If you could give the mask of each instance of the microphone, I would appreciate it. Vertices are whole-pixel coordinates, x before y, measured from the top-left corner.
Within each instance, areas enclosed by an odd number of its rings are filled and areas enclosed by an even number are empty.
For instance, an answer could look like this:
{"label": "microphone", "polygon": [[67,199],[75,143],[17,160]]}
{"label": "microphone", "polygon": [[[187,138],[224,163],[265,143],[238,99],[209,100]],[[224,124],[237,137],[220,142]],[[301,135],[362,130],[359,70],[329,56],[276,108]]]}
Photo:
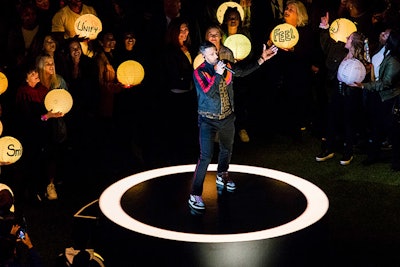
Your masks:
{"label": "microphone", "polygon": [[233,74],[235,74],[235,71],[230,68],[226,66],[223,68],[225,69]]}
{"label": "microphone", "polygon": [[[232,73],[233,74],[235,74],[235,71],[230,68],[226,66],[224,66],[224,69]],[[226,65],[227,63],[227,61],[223,60],[221,61],[224,62]]]}

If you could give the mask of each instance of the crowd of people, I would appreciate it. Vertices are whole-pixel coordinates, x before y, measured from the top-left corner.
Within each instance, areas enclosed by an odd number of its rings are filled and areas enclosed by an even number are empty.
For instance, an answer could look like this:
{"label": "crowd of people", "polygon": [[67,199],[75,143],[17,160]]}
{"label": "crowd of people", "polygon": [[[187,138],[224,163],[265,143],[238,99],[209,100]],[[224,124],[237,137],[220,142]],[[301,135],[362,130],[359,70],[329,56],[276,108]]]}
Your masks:
{"label": "crowd of people", "polygon": [[[16,136],[24,145],[24,155],[11,169],[12,178],[7,178],[15,187],[16,195],[57,200],[56,185],[64,179],[65,157],[72,150],[85,151],[75,154],[79,163],[86,153],[102,143],[97,160],[103,165],[122,169],[134,162],[138,171],[159,164],[150,148],[156,146],[163,164],[185,164],[199,162],[189,203],[195,209],[205,209],[201,196],[205,168],[211,160],[214,142],[220,142],[225,162],[221,165],[216,182],[234,191],[236,185],[227,174],[235,132],[241,142],[250,142],[255,125],[270,125],[297,141],[301,141],[302,132],[308,130],[321,140],[322,151],[315,158],[318,163],[333,158],[336,152],[342,152],[341,166],[350,164],[354,157],[354,147],[365,143],[367,158],[363,163],[368,166],[380,161],[381,146],[392,149],[391,168],[400,172],[400,126],[399,122],[400,68],[400,2],[393,0],[339,0],[335,1],[313,0],[264,1],[260,0],[234,1],[241,6],[243,13],[236,7],[228,7],[222,21],[218,20],[217,9],[224,1],[161,0],[157,1],[95,0],[5,0],[2,4],[0,19],[0,70],[8,79],[8,90],[0,96],[2,112],[3,135]],[[236,116],[229,124],[228,136],[217,126],[207,138],[203,135],[210,125],[208,119],[229,120],[229,115],[207,113],[210,108],[202,94],[214,75],[232,75],[224,68],[233,65],[237,71],[259,60],[257,70],[234,80],[235,99],[225,99]],[[292,48],[275,51],[270,39],[270,30],[282,23],[292,24],[299,32],[299,42]],[[366,78],[360,83],[345,84],[336,78],[340,62],[355,57],[364,64],[367,72]],[[73,109],[67,114],[45,109],[44,100],[47,93],[54,89],[66,89],[73,96]],[[118,80],[118,66],[128,60],[135,60],[143,66],[146,74],[139,85],[125,85]],[[95,39],[82,38],[76,34],[74,22],[83,14],[93,14],[102,21],[102,30]],[[348,36],[347,42],[333,41],[328,34],[329,25],[337,18],[347,18],[356,25],[357,31]],[[235,58],[235,54],[223,43],[232,34],[244,34],[251,42],[251,52],[244,58]],[[194,67],[195,59],[199,54],[199,48],[204,59],[214,56],[215,72],[206,77]],[[115,147],[120,148],[116,156],[105,155]],[[273,58],[264,51],[274,51]],[[226,78],[222,88],[230,84]]]}

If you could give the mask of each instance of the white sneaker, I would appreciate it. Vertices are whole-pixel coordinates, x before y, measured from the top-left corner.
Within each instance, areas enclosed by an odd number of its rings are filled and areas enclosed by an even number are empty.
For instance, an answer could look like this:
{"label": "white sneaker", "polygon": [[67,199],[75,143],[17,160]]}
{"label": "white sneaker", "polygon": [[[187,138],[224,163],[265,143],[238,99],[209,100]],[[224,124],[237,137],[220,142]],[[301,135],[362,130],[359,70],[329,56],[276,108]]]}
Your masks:
{"label": "white sneaker", "polygon": [[196,210],[203,210],[205,209],[205,205],[204,201],[203,201],[201,196],[197,195],[193,195],[191,193],[188,202],[190,206],[191,207]]}
{"label": "white sneaker", "polygon": [[217,174],[216,180],[217,188],[223,188],[225,185],[227,190],[227,191],[232,192],[236,189],[236,185],[234,181],[230,178],[228,172],[224,172],[220,174]]}
{"label": "white sneaker", "polygon": [[47,187],[47,193],[46,195],[49,200],[54,200],[58,199],[57,193],[55,187],[56,186],[52,183],[50,183]]}

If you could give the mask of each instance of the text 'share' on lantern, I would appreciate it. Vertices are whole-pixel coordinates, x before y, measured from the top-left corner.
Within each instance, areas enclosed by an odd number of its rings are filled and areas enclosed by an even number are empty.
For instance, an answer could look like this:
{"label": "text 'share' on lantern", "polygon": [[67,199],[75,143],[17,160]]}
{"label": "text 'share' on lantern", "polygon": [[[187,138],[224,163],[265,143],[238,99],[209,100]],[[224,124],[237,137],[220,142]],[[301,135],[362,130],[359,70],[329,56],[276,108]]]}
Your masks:
{"label": "text 'share' on lantern", "polygon": [[7,90],[8,86],[8,80],[5,74],[1,72],[0,73],[0,94],[4,93]]}
{"label": "text 'share' on lantern", "polygon": [[19,141],[19,140],[11,136],[5,136],[0,138],[0,162],[7,163],[14,163],[21,158],[23,150],[22,145]]}
{"label": "text 'share' on lantern", "polygon": [[71,95],[67,90],[63,89],[54,89],[50,91],[46,94],[45,101],[44,101],[46,109],[55,113],[56,112],[61,112],[64,114],[68,113],[71,109],[73,104],[73,99]]}
{"label": "text 'share' on lantern", "polygon": [[283,23],[278,25],[272,30],[270,34],[270,38],[274,45],[279,48],[284,49],[290,49],[294,47],[297,43],[299,39],[299,34],[297,28],[292,25],[287,23]]}
{"label": "text 'share' on lantern", "polygon": [[75,21],[74,28],[77,35],[82,38],[87,38],[91,40],[92,40],[96,39],[98,34],[102,31],[102,23],[100,19],[96,16],[92,14],[86,14],[82,15]]}
{"label": "text 'share' on lantern", "polygon": [[142,65],[138,62],[133,60],[127,60],[120,64],[117,69],[117,78],[120,83],[124,85],[131,86],[139,85],[142,81],[144,78],[144,69]]}

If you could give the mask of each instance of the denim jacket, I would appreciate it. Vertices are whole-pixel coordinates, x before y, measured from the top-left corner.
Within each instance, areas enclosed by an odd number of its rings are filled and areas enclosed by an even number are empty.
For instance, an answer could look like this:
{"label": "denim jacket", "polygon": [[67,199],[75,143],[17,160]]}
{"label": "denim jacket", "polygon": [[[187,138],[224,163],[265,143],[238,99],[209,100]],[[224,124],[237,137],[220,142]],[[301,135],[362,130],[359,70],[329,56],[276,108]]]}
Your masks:
{"label": "denim jacket", "polygon": [[220,86],[225,86],[227,91],[231,112],[234,112],[234,103],[233,80],[233,76],[242,77],[247,75],[259,68],[259,64],[256,61],[242,67],[234,63],[231,67],[228,62],[228,66],[234,70],[235,74],[233,74],[225,70],[224,75],[217,74],[214,68],[214,66],[205,61],[194,71],[193,76],[197,94],[198,104],[198,113],[205,116],[209,115],[213,117],[224,117],[222,109],[220,90]]}
{"label": "denim jacket", "polygon": [[363,83],[364,89],[371,91],[378,91],[380,95],[382,102],[390,99],[400,94],[400,63],[397,59],[390,55],[385,57],[380,65],[379,72],[379,79],[380,80],[366,83]]}

